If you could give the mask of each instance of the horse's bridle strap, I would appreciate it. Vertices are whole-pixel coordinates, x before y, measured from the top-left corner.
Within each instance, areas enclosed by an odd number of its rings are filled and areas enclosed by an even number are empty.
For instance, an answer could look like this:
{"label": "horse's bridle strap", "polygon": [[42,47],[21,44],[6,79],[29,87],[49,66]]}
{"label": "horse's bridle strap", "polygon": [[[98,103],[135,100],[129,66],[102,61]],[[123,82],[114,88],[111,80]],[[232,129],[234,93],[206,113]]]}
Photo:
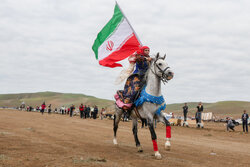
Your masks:
{"label": "horse's bridle strap", "polygon": [[[163,70],[160,68],[156,62],[160,59],[159,58],[155,60],[154,63],[158,69],[162,74],[160,78],[163,82],[165,84],[166,81],[167,83],[167,79],[164,78],[164,74],[166,70],[170,68],[171,67],[167,67]],[[151,71],[156,75],[155,70],[153,71],[151,67],[150,66]]]}

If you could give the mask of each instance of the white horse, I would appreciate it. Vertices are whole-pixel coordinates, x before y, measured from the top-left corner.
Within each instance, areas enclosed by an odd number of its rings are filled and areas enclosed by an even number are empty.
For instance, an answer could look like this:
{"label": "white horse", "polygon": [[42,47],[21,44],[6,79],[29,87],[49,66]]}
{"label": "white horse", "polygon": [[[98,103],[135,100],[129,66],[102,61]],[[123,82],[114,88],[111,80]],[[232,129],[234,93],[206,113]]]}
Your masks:
{"label": "white horse", "polygon": [[[155,118],[162,122],[166,124],[166,136],[165,149],[170,150],[171,127],[169,122],[161,111],[165,109],[166,105],[163,97],[161,91],[161,81],[166,82],[174,77],[174,73],[170,69],[168,65],[165,60],[166,55],[161,58],[158,52],[157,55],[153,59],[145,75],[146,79],[146,84],[139,97],[135,103],[135,107],[131,111],[131,116],[133,123],[133,129],[132,129],[137,148],[139,152],[143,151],[138,138],[137,133],[138,130],[137,127],[138,118],[143,118],[147,119],[149,128],[151,135],[155,155],[156,159],[161,159],[161,154],[159,153],[156,139],[157,139],[154,128],[153,123],[153,119]],[[114,132],[114,136],[113,143],[117,145],[116,133],[118,128],[118,125],[122,115],[126,111],[116,106],[116,110],[114,116],[114,124],[113,128]]]}

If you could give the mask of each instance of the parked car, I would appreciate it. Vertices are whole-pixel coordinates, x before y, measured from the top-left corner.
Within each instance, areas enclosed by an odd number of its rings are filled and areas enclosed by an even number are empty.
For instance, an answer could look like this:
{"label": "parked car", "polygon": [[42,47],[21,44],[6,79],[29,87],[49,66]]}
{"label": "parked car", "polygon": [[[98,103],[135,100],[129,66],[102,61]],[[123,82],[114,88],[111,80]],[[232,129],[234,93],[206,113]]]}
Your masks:
{"label": "parked car", "polygon": [[227,122],[227,119],[225,118],[218,120],[221,122]]}
{"label": "parked car", "polygon": [[[240,118],[241,119],[236,119],[235,121],[235,125],[241,125],[242,123],[242,119]],[[250,117],[248,120],[248,125],[250,125]]]}

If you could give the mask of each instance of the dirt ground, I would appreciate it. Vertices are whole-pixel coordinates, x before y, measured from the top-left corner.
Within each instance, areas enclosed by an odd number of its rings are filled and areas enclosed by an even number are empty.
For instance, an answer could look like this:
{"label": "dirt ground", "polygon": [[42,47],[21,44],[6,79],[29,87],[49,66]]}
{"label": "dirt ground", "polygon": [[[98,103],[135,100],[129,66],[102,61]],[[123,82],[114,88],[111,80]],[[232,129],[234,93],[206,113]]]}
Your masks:
{"label": "dirt ground", "polygon": [[112,120],[89,119],[83,120],[76,116],[71,118],[67,115],[47,114],[41,115],[40,113],[11,110],[0,110],[0,167],[78,167],[83,166],[132,167],[136,166],[151,167],[156,166],[187,167],[192,166],[196,167],[205,166],[239,166],[243,167],[250,166],[250,134],[243,134],[241,126],[236,127],[236,132],[226,132],[224,124],[220,123],[205,123],[205,128],[201,129],[172,126],[172,139],[171,141],[172,147],[170,151],[164,151],[165,135],[165,128],[163,124],[159,123],[156,129],[159,150],[162,155],[162,160],[156,160],[153,155],[153,148],[151,139],[149,129],[139,128],[139,138],[143,148],[144,152],[138,154],[134,141],[131,128],[131,122],[121,122],[118,131],[118,146],[114,146],[112,142],[113,136],[112,128],[113,124]]}

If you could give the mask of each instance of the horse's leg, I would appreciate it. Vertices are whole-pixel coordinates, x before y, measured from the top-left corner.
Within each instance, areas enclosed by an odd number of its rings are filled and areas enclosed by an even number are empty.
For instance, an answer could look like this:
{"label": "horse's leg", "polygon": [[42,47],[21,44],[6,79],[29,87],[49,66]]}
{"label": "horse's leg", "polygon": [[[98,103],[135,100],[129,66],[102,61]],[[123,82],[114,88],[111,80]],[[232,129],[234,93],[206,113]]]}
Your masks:
{"label": "horse's leg", "polygon": [[148,124],[151,135],[152,140],[153,144],[153,146],[155,154],[156,159],[161,159],[162,158],[161,155],[158,150],[157,142],[157,138],[154,128],[153,121],[153,117],[152,119],[148,119]]}
{"label": "horse's leg", "polygon": [[132,129],[135,141],[137,149],[138,149],[138,152],[143,152],[143,150],[140,144],[140,141],[139,141],[137,133],[138,131],[137,118],[132,118],[133,120],[133,128]]}
{"label": "horse's leg", "polygon": [[119,123],[123,112],[121,108],[120,110],[117,106],[116,109],[114,116],[114,121],[113,125],[114,137],[113,141],[114,145],[115,145],[119,144],[117,142],[116,135],[118,127],[118,125]]}
{"label": "horse's leg", "polygon": [[165,148],[166,150],[170,150],[171,144],[170,145],[171,133],[171,128],[170,123],[165,117],[162,112],[159,117],[159,120],[165,123],[166,127],[166,137]]}

